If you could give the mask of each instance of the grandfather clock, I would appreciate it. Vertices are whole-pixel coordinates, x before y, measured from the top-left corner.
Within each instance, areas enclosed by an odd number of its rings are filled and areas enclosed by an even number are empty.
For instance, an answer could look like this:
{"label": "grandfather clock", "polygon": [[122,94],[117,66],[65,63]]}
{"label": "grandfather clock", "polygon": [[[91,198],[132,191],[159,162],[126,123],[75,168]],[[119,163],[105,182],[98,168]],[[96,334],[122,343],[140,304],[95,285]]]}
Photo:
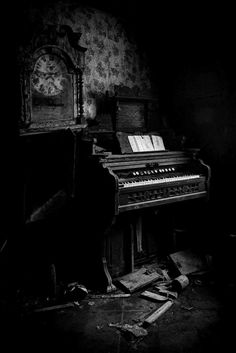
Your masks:
{"label": "grandfather clock", "polygon": [[[27,259],[28,254],[34,254],[31,258],[31,265],[26,271],[41,272],[47,265],[49,269],[60,266],[61,257],[65,263],[70,258],[72,249],[76,247],[71,227],[67,226],[73,221],[73,205],[77,202],[80,168],[81,141],[83,129],[86,125],[83,121],[83,74],[86,48],[80,46],[79,41],[81,34],[73,32],[69,26],[61,25],[47,25],[41,32],[33,33],[29,41],[25,38],[17,53],[20,88],[20,108],[18,124],[19,138],[19,159],[20,171],[19,175],[21,200],[21,224],[24,230],[22,239],[27,238],[25,249]],[[51,281],[55,293],[55,272]]]}
{"label": "grandfather clock", "polygon": [[29,40],[19,47],[18,58],[20,82],[21,104],[19,118],[19,127],[21,158],[23,192],[23,209],[22,214],[23,222],[31,220],[47,205],[52,206],[55,195],[62,194],[71,197],[75,196],[78,178],[79,144],[84,125],[83,120],[83,72],[85,64],[85,55],[86,49],[79,44],[81,33],[73,32],[69,26],[63,25],[47,25],[43,30],[33,34]]}

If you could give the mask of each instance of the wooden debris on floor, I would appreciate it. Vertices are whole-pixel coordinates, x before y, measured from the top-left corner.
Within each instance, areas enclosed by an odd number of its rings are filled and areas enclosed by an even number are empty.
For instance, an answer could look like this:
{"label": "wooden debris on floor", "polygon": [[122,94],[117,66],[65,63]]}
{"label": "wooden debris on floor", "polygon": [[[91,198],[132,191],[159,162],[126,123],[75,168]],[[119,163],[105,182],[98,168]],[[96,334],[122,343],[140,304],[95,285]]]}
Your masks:
{"label": "wooden debris on floor", "polygon": [[151,324],[157,320],[159,318],[172,306],[174,302],[172,300],[168,300],[167,302],[162,305],[162,306],[157,309],[150,315],[145,319],[143,323],[143,327],[145,327]]}
{"label": "wooden debris on floor", "polygon": [[171,280],[171,279],[168,273],[167,269],[163,269],[161,270],[164,277],[165,281],[167,281],[167,282]]}
{"label": "wooden debris on floor", "polygon": [[162,289],[166,289],[171,287],[172,280],[168,281],[157,282],[159,283],[154,286],[154,287],[158,289],[158,290]]}
{"label": "wooden debris on floor", "polygon": [[172,296],[173,297],[177,298],[178,294],[179,293],[186,287],[189,285],[189,280],[187,276],[185,275],[181,275],[177,277],[168,282],[160,283],[159,283],[153,287],[157,290],[158,290],[159,294],[163,294],[164,295],[166,293]]}
{"label": "wooden debris on floor", "polygon": [[51,306],[35,309],[34,312],[44,312],[48,311],[57,310],[70,307],[75,307],[75,303],[70,302],[72,303],[68,303],[57,305]]}
{"label": "wooden debris on floor", "polygon": [[[164,289],[160,288],[158,293],[163,296],[165,296],[170,299],[177,299],[178,295],[179,294],[175,291]],[[157,285],[156,288],[158,288]]]}
{"label": "wooden debris on floor", "polygon": [[173,253],[169,255],[174,264],[180,273],[184,275],[206,269],[206,262],[204,258],[188,249],[189,250],[178,251],[180,252]]}
{"label": "wooden debris on floor", "polygon": [[164,301],[166,302],[162,306],[155,310],[152,314],[147,317],[142,319],[142,326],[145,327],[151,324],[155,321],[162,315],[171,307],[181,291],[189,284],[189,278],[185,275],[181,275],[171,280],[163,282],[153,286],[152,292],[147,290],[141,293],[141,297],[143,297],[146,299],[159,302]]}
{"label": "wooden debris on floor", "polygon": [[118,294],[95,294],[90,296],[90,298],[95,299],[107,299],[122,298],[126,298],[131,296],[131,294],[127,293],[120,293]]}
{"label": "wooden debris on floor", "polygon": [[152,271],[147,269],[148,268],[143,267],[133,272],[123,276],[117,279],[117,282],[122,285],[125,289],[131,293],[154,282],[158,280],[163,279],[163,276],[158,273],[157,271],[153,270]]}
{"label": "wooden debris on floor", "polygon": [[160,302],[161,301],[166,301],[168,300],[167,296],[160,295],[160,294],[149,291],[145,291],[141,293],[141,297],[144,297],[145,299],[149,299],[151,300]]}
{"label": "wooden debris on floor", "polygon": [[110,327],[114,327],[120,330],[122,333],[127,334],[128,334],[128,338],[132,338],[132,336],[136,337],[142,337],[148,335],[148,333],[146,329],[137,324],[132,325],[128,324],[122,324],[118,323],[114,324],[113,323],[109,323],[108,326]]}

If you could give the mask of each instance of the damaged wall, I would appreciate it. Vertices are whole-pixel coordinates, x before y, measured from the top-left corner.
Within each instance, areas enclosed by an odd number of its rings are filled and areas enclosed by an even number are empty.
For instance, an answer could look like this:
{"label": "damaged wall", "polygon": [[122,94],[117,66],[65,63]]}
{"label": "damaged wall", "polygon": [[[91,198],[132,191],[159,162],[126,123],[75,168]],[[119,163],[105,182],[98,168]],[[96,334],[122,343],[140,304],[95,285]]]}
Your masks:
{"label": "damaged wall", "polygon": [[40,5],[28,6],[25,12],[25,31],[28,35],[33,33],[34,29],[43,28],[47,25],[67,25],[71,27],[73,31],[82,33],[80,41],[80,45],[87,48],[85,60],[85,69],[83,78],[84,84],[84,118],[94,118],[106,93],[113,96],[115,87],[125,87],[131,94],[150,96],[152,89],[152,85],[150,79],[150,74],[145,53],[140,51],[132,33],[124,21],[108,13],[88,7],[83,7],[70,1],[66,2],[57,2]]}

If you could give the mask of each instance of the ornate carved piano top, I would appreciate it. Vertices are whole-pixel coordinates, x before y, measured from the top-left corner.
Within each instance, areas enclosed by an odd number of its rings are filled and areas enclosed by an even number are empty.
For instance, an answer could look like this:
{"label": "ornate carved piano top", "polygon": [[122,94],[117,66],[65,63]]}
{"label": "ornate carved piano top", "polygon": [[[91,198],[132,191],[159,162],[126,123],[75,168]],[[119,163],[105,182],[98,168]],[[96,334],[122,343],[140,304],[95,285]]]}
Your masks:
{"label": "ornate carved piano top", "polygon": [[[95,231],[99,234],[107,235],[116,221],[116,216],[122,213],[121,219],[125,225],[126,213],[130,219],[128,212],[133,212],[132,216],[136,217],[135,211],[146,209],[188,200],[199,199],[208,199],[210,172],[210,168],[197,158],[196,150],[174,151],[160,150],[162,151],[152,151],[114,154],[107,152],[91,155],[82,169],[84,171],[80,189],[83,194],[81,198],[85,215],[89,215],[89,222],[95,225]],[[134,264],[133,245],[131,245],[130,270],[133,271]],[[108,286],[107,290],[111,289],[111,279],[106,273]],[[108,272],[104,264],[104,272]],[[104,250],[109,246],[104,245]]]}

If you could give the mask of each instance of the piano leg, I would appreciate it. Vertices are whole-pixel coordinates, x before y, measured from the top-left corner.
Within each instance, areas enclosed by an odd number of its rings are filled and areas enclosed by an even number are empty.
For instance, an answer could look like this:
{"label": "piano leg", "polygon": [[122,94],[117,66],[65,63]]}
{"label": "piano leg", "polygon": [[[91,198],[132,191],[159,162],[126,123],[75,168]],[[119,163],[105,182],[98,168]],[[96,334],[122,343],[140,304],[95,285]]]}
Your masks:
{"label": "piano leg", "polygon": [[127,268],[129,272],[133,272],[134,270],[134,242],[136,238],[137,244],[137,252],[140,253],[142,252],[142,217],[143,216],[139,215],[138,216],[134,215],[134,216],[131,220],[129,225],[130,229],[130,231],[128,243],[128,258],[127,260],[128,264]]}
{"label": "piano leg", "polygon": [[104,237],[102,243],[102,258],[103,272],[105,276],[105,292],[108,293],[109,293],[116,290],[116,286],[112,283],[112,278],[109,272],[107,265],[106,254],[106,250],[108,242],[109,232],[110,228],[109,226],[105,232]]}
{"label": "piano leg", "polygon": [[130,234],[129,241],[128,262],[128,268],[129,272],[133,272],[134,270],[134,237],[135,233],[134,224],[132,223],[130,223]]}
{"label": "piano leg", "polygon": [[104,273],[106,277],[107,283],[106,290],[105,288],[106,293],[109,293],[115,290],[116,290],[116,286],[112,283],[112,279],[107,267],[107,263],[105,255],[104,257],[103,255],[102,260]]}

